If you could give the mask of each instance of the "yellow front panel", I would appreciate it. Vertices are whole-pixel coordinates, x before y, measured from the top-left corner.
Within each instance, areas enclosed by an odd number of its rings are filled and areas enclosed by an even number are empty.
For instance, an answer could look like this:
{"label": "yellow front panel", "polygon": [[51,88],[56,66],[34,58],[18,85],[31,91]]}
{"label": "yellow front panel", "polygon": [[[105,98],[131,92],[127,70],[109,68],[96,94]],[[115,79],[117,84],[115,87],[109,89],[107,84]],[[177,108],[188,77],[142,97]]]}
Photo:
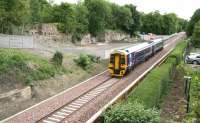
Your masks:
{"label": "yellow front panel", "polygon": [[120,58],[119,55],[115,55],[115,69],[119,69],[119,62]]}

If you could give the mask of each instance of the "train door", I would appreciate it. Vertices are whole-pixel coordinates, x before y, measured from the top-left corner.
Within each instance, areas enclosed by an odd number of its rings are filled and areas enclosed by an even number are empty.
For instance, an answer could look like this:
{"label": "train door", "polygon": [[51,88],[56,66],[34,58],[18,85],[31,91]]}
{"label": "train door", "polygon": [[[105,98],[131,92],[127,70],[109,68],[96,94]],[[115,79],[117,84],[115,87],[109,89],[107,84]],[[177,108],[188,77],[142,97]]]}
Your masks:
{"label": "train door", "polygon": [[115,70],[119,70],[120,68],[120,56],[121,55],[117,54],[115,56],[115,61],[114,66]]}

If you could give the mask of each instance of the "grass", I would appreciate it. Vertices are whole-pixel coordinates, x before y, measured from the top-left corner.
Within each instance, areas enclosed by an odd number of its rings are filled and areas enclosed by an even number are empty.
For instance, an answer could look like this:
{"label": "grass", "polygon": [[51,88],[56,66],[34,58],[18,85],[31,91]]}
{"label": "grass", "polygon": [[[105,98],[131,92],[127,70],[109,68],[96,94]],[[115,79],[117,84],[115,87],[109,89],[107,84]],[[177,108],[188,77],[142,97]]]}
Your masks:
{"label": "grass", "polygon": [[65,72],[66,72],[64,68],[53,65],[52,63],[45,59],[39,56],[24,52],[14,49],[0,49],[0,64],[1,64],[0,68],[0,72],[1,76],[3,74],[10,73],[10,71],[11,71],[17,75],[17,77],[13,78],[16,81],[24,82],[26,84],[32,84],[32,81],[46,79],[52,77],[56,74],[61,74]]}

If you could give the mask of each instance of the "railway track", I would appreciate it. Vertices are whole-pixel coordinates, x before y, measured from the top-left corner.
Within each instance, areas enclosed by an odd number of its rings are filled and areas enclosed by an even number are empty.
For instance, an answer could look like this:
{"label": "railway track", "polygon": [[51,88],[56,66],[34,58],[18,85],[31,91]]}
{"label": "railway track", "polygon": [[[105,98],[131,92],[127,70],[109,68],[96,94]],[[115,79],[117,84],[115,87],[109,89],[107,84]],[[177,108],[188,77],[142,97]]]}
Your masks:
{"label": "railway track", "polygon": [[94,122],[97,117],[109,106],[117,100],[118,100],[123,96],[125,96],[128,91],[138,85],[139,80],[145,76],[150,70],[165,59],[181,38],[184,37],[184,34],[178,34],[178,36],[173,37],[165,44],[164,49],[146,62],[141,64],[132,72],[127,76],[121,79],[117,78],[111,78],[107,71],[104,72],[72,88],[65,91],[30,108],[11,117],[1,122],[12,123],[31,123],[35,122],[40,123],[56,123],[60,122],[73,123],[79,123],[88,122],[86,123]]}
{"label": "railway track", "polygon": [[37,122],[40,123],[57,123],[62,121],[67,117],[71,115],[73,113],[77,111],[83,106],[93,99],[97,96],[104,92],[105,91],[114,84],[119,81],[121,80],[116,78],[115,78],[111,78],[109,79],[104,81],[103,83],[92,89],[86,93],[82,95],[68,104],[66,105],[65,105],[48,116],[44,118]]}

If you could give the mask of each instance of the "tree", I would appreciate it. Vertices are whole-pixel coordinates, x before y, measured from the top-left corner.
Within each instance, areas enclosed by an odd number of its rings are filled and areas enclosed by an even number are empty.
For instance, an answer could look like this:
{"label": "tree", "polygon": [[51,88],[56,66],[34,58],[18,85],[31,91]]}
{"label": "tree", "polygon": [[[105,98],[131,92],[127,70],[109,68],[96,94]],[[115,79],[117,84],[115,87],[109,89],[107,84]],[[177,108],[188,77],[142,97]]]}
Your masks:
{"label": "tree", "polygon": [[200,20],[200,9],[197,9],[191,18],[191,19],[188,24],[187,27],[187,35],[190,36],[193,34],[195,24]]}
{"label": "tree", "polygon": [[172,34],[178,31],[178,25],[179,27],[178,22],[178,17],[173,13],[169,13],[171,14],[167,14],[163,15],[163,33],[165,34],[169,34],[167,35]]}
{"label": "tree", "polygon": [[191,42],[195,47],[200,47],[200,19],[196,24],[194,29],[192,37]]}
{"label": "tree", "polygon": [[152,12],[148,14],[143,14],[142,17],[142,24],[141,31],[147,33],[163,34],[162,27],[163,29],[163,22],[162,18],[163,20],[161,13],[160,15],[159,11],[154,11],[156,12]]}
{"label": "tree", "polygon": [[53,9],[50,3],[45,0],[30,0],[30,8],[31,18],[31,22],[32,24],[37,23],[47,23],[52,22],[52,13]]}
{"label": "tree", "polygon": [[132,14],[129,8],[123,6],[119,8],[117,13],[116,14],[116,19],[117,17],[116,22],[117,28],[122,30],[123,31],[127,33],[130,33],[131,27],[132,23],[133,25]]}
{"label": "tree", "polygon": [[187,20],[180,18],[178,18],[178,32],[183,31],[184,31],[186,30],[187,22],[188,24]]}
{"label": "tree", "polygon": [[1,28],[1,32],[3,33],[7,33],[11,34],[13,33],[13,29],[20,26],[25,23],[26,23],[27,19],[26,21],[25,17],[28,17],[29,12],[28,7],[28,0],[2,0],[0,1],[1,5],[0,10],[2,13],[0,14],[1,16],[0,22]]}
{"label": "tree", "polygon": [[87,33],[88,33],[89,20],[88,19],[89,13],[87,7],[83,5],[85,4],[81,3],[78,3],[75,7],[75,28],[73,34],[73,40],[81,40],[83,35]]}
{"label": "tree", "polygon": [[85,4],[87,7],[89,11],[89,31],[91,35],[95,37],[105,32],[106,21],[110,14],[110,10],[109,6],[107,2],[103,0],[85,0]]}
{"label": "tree", "polygon": [[130,36],[133,37],[131,36],[135,35],[135,32],[138,31],[139,31],[141,25],[140,14],[136,9],[136,6],[135,6],[131,4],[127,5],[124,6],[128,8],[129,8],[131,12],[132,20],[129,31]]}
{"label": "tree", "polygon": [[53,9],[53,22],[59,23],[58,24],[58,28],[61,32],[65,33],[69,33],[74,32],[75,20],[75,12],[74,5],[67,3],[61,3],[61,5],[55,5]]}

